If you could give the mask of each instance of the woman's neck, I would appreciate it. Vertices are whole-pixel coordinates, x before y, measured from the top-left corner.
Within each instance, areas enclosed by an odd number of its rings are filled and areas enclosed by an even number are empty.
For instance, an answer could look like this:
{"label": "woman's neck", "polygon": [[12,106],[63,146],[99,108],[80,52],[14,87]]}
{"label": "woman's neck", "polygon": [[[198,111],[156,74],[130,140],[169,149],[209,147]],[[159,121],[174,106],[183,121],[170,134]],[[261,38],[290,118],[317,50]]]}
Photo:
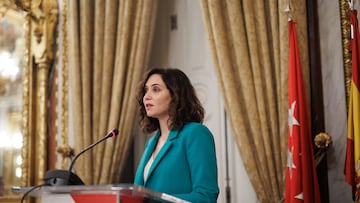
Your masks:
{"label": "woman's neck", "polygon": [[166,140],[169,134],[170,130],[169,126],[167,121],[163,120],[161,121],[159,121],[160,127],[161,136],[160,139],[165,140]]}

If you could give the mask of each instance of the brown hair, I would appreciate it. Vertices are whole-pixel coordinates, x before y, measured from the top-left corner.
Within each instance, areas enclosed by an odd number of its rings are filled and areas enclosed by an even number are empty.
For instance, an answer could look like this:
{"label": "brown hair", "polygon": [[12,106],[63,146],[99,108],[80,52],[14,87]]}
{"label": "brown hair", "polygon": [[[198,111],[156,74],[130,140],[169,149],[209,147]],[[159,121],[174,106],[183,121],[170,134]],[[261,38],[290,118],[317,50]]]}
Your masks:
{"label": "brown hair", "polygon": [[159,123],[157,119],[153,118],[147,116],[143,101],[143,98],[145,94],[145,85],[150,76],[154,74],[159,74],[164,82],[171,95],[171,100],[169,110],[169,124],[170,128],[181,129],[183,125],[187,122],[198,122],[202,123],[204,118],[205,111],[197,97],[195,90],[186,74],[179,69],[169,68],[154,68],[149,71],[141,82],[138,91],[137,98],[139,106],[139,122],[143,132],[147,133],[151,133],[159,128]]}

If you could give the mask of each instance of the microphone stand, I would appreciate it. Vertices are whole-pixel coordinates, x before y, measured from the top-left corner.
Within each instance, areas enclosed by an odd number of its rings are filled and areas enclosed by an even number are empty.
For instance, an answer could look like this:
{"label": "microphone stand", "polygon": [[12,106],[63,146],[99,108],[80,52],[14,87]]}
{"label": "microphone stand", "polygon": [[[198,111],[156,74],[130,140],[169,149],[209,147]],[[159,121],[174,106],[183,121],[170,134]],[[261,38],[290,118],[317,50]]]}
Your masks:
{"label": "microphone stand", "polygon": [[78,157],[98,144],[111,137],[115,137],[118,133],[118,129],[114,127],[114,129],[107,134],[107,135],[96,142],[90,145],[84,149],[79,153],[78,153],[72,161],[68,170],[58,170],[60,169],[50,170],[45,173],[45,175],[44,180],[46,185],[56,186],[67,185],[84,185],[84,183],[79,176],[72,172],[72,169],[74,164]]}

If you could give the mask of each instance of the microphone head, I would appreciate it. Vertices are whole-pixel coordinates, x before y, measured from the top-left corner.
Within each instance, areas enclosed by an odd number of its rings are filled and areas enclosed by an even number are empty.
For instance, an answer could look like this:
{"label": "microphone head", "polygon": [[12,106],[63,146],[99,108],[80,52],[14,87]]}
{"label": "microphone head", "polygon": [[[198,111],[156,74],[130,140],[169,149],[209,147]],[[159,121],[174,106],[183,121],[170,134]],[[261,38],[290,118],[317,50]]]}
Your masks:
{"label": "microphone head", "polygon": [[112,130],[114,134],[114,136],[117,136],[119,132],[117,128],[115,128]]}
{"label": "microphone head", "polygon": [[109,137],[107,138],[112,137],[113,137],[117,136],[119,132],[117,128],[115,128],[109,132],[106,137]]}

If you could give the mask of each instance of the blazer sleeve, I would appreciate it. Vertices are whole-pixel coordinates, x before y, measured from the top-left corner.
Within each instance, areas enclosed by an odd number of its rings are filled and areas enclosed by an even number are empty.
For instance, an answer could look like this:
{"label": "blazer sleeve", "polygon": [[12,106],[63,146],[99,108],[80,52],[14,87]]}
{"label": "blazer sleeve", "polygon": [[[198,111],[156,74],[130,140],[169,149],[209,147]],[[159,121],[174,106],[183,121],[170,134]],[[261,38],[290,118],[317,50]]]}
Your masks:
{"label": "blazer sleeve", "polygon": [[212,134],[207,127],[201,124],[197,124],[189,128],[188,135],[185,136],[185,148],[190,170],[192,183],[192,192],[187,194],[175,194],[174,196],[193,202],[216,202],[219,193],[218,182],[217,166],[216,153],[214,139]]}

